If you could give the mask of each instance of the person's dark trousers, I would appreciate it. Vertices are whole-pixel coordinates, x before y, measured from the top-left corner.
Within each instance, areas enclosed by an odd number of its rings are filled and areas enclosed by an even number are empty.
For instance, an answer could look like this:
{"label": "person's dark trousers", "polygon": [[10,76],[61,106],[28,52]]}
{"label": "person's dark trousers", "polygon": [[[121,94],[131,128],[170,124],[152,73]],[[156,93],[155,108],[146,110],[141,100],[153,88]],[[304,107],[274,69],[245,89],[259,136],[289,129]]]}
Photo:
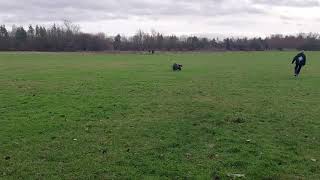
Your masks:
{"label": "person's dark trousers", "polygon": [[298,76],[300,73],[302,66],[303,65],[296,64],[295,69],[295,76]]}

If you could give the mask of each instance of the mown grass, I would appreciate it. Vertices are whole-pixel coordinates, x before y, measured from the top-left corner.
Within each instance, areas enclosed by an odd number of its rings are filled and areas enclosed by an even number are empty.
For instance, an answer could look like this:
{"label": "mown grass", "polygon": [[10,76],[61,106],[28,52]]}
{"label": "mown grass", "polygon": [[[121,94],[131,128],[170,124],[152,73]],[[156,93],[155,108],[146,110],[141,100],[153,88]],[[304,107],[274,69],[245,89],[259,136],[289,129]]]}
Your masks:
{"label": "mown grass", "polygon": [[[235,174],[243,174],[245,179],[320,179],[320,103],[320,53],[308,52],[309,61],[299,78],[293,78],[293,66],[289,64],[295,52],[257,52],[245,53],[235,52],[233,53],[188,53],[184,54],[130,55],[87,54],[75,53],[0,53],[0,178],[5,179],[139,179],[215,179],[232,179]],[[171,72],[171,64],[175,62],[184,64],[183,72]]]}

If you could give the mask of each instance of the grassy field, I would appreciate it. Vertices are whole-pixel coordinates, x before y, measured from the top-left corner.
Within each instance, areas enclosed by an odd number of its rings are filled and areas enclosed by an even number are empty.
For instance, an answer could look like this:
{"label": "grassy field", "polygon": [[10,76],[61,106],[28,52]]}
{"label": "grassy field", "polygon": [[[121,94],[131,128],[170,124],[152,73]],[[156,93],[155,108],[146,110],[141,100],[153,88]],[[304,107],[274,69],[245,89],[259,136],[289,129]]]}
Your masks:
{"label": "grassy field", "polygon": [[[295,52],[256,52],[248,53],[234,52],[232,53],[199,53],[142,55],[124,54],[120,55],[68,53],[0,53],[0,179],[152,179],[231,179],[244,175],[243,179],[320,179],[320,53],[308,52],[309,61],[299,78],[293,78],[293,67],[290,63]],[[175,62],[184,64],[183,72],[171,72],[171,65]]]}

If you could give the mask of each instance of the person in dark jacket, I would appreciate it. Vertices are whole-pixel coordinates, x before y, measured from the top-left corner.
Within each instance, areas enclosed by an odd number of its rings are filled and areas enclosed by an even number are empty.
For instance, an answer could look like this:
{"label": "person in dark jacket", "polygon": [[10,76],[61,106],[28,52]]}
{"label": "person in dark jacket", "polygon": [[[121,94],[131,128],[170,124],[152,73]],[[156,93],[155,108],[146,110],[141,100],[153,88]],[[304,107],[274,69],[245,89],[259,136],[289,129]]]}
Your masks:
{"label": "person in dark jacket", "polygon": [[293,59],[292,64],[295,63],[296,63],[294,70],[294,73],[296,77],[299,75],[302,68],[302,67],[306,65],[306,63],[307,59],[305,54],[304,51],[301,51],[300,53],[296,55]]}

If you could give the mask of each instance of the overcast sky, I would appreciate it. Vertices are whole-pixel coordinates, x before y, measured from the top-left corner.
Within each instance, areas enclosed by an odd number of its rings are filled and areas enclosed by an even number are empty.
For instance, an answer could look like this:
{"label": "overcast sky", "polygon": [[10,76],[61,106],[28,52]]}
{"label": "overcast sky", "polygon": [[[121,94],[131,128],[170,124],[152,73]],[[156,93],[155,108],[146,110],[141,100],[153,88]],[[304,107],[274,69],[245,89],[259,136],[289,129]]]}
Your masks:
{"label": "overcast sky", "polygon": [[229,35],[234,35],[263,36],[276,33],[291,34],[302,32],[320,32],[320,0],[96,0],[27,0],[0,0],[0,24],[5,24],[10,27],[13,24],[21,25],[36,24],[40,24],[44,25],[54,23],[60,23],[64,18],[80,25],[82,31],[87,32],[104,32],[112,36],[117,33],[129,35],[134,33],[139,29],[146,31],[154,29],[163,33],[168,34],[187,35],[191,34],[202,35],[214,35],[218,34]]}

